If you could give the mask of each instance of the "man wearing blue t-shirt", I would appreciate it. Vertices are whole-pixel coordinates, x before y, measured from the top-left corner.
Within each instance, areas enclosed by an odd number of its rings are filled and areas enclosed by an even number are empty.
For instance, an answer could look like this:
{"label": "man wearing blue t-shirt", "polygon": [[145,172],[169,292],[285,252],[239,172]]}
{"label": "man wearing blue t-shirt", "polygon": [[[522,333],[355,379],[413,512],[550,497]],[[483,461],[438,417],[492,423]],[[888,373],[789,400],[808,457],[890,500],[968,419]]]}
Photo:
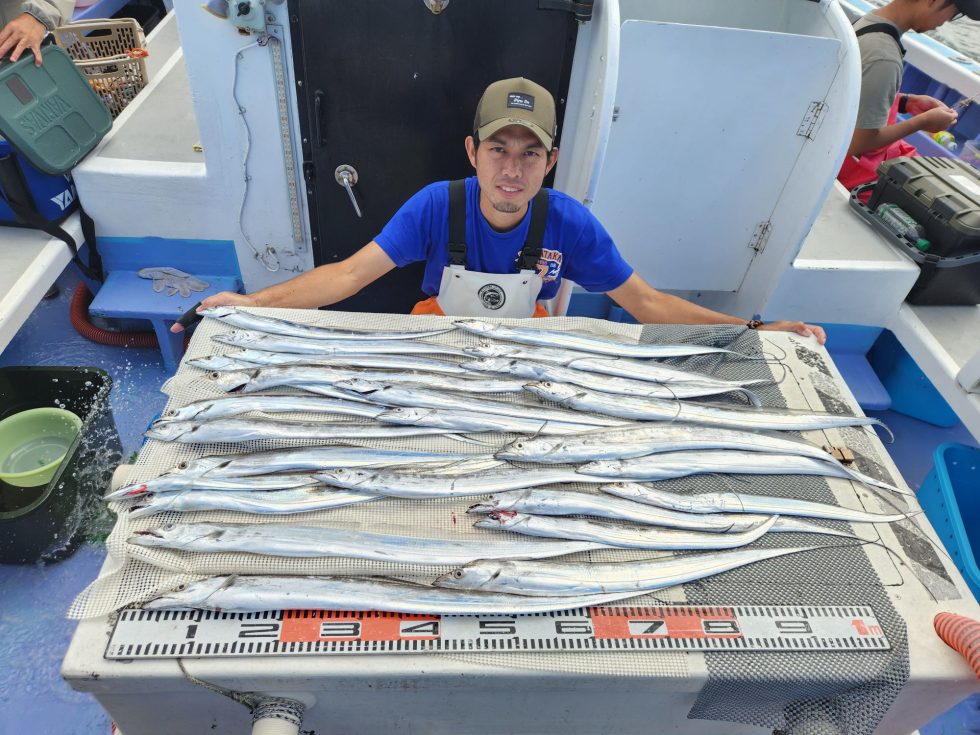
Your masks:
{"label": "man wearing blue t-shirt", "polygon": [[529,80],[518,78],[491,83],[480,99],[471,136],[465,139],[465,148],[477,175],[463,181],[432,183],[408,200],[373,241],[342,262],[321,266],[280,284],[246,295],[223,292],[204,300],[202,308],[220,305],[314,308],[335,303],[354,294],[395,267],[423,260],[426,264],[422,288],[431,297],[417,304],[412,313],[476,317],[513,317],[548,316],[540,301],[554,297],[564,276],[592,292],[604,292],[641,323],[744,324],[754,328],[792,331],[824,341],[823,329],[798,322],[775,322],[764,324],[719,313],[651,288],[623,259],[606,230],[582,204],[559,192],[542,188],[543,179],[557,163],[555,103],[549,91]]}

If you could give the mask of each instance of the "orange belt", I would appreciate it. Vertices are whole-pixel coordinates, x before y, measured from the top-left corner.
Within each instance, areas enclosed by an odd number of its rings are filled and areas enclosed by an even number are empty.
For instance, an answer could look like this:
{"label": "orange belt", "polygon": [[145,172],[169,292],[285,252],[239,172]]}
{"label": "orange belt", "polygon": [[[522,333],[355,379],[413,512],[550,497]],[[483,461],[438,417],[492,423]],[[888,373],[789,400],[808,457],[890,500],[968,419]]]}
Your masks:
{"label": "orange belt", "polygon": [[[415,305],[410,313],[414,315],[438,315],[445,316],[445,315],[438,303],[436,295],[419,302]],[[537,318],[550,316],[546,309],[538,302],[535,306],[535,310],[531,317]]]}

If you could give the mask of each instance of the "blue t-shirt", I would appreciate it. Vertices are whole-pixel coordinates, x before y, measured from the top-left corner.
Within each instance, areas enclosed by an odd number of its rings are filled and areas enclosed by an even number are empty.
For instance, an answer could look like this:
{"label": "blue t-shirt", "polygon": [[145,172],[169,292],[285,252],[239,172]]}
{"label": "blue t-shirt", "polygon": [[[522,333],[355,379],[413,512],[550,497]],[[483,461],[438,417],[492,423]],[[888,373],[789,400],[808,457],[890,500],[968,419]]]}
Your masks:
{"label": "blue t-shirt", "polygon": [[[544,281],[539,299],[546,300],[555,296],[562,277],[567,277],[589,291],[604,292],[617,288],[629,278],[634,271],[623,259],[609,235],[595,217],[580,203],[560,192],[549,190],[549,205],[542,252],[537,268]],[[422,260],[427,261],[421,290],[430,295],[438,294],[444,267],[449,264],[449,182],[443,181],[428,185],[410,198],[390,220],[375,240],[398,267]],[[526,240],[533,201],[519,225],[506,233],[497,232],[489,225],[479,207],[479,188],[476,176],[465,180],[467,208],[466,243],[467,270],[491,273],[516,273],[515,261]]]}

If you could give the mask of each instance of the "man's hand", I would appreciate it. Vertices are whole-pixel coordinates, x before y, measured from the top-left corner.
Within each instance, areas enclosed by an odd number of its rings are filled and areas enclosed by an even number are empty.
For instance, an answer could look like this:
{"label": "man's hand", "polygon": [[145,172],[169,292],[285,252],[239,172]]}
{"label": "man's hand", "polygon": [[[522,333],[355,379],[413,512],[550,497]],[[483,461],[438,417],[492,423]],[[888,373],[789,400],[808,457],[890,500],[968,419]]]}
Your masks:
{"label": "man's hand", "polygon": [[957,122],[958,116],[956,112],[944,105],[938,107],[934,107],[914,117],[920,129],[930,133],[936,133],[946,130]]}
{"label": "man's hand", "polygon": [[36,67],[41,67],[42,59],[40,45],[47,30],[43,24],[30,14],[25,12],[16,17],[0,30],[0,60],[10,52],[10,62],[16,62],[25,50],[29,49],[34,53]]}
{"label": "man's hand", "polygon": [[[203,300],[197,310],[199,312],[206,309],[218,306],[257,306],[251,296],[225,291],[213,295]],[[169,330],[173,333],[179,333],[184,331],[184,326],[178,323],[174,323]]]}
{"label": "man's hand", "polygon": [[812,336],[816,338],[819,344],[823,345],[826,341],[826,335],[823,329],[819,326],[806,324],[802,322],[792,321],[775,321],[764,324],[758,328],[761,330],[774,331],[784,331],[793,332],[803,336]]}
{"label": "man's hand", "polygon": [[939,108],[949,109],[943,102],[933,97],[927,95],[907,94],[905,110],[912,115],[917,115],[938,107]]}

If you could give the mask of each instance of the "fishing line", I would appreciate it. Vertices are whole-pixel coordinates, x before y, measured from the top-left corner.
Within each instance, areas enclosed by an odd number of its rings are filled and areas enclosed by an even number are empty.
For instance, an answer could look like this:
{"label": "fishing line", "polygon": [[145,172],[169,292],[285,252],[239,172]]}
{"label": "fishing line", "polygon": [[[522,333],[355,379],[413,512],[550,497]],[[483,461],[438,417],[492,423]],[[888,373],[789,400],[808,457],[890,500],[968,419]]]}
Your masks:
{"label": "fishing line", "polygon": [[253,253],[255,258],[270,272],[277,272],[280,268],[280,264],[273,250],[267,246],[266,252],[261,253],[252,242],[244,226],[244,215],[248,198],[251,178],[248,172],[248,165],[252,144],[251,131],[246,118],[246,109],[241,103],[237,94],[237,87],[239,76],[239,64],[244,57],[244,51],[265,45],[257,41],[241,47],[236,51],[233,72],[232,96],[245,134],[245,146],[242,163],[244,184],[238,219],[240,231],[246,243]]}
{"label": "fishing line", "polygon": [[[463,443],[485,447],[494,446],[499,446],[493,442],[489,441],[484,441],[469,437],[459,433],[448,433],[441,436]],[[485,433],[483,432],[476,432],[479,433]],[[489,433],[493,432],[485,432]]]}
{"label": "fishing line", "polygon": [[[782,362],[787,358],[789,353],[782,347],[774,342],[765,339],[760,336],[760,342],[774,350],[779,350],[777,351],[783,355],[781,357],[771,356],[778,362]],[[768,358],[769,356],[763,349],[761,351],[764,357]]]}
{"label": "fishing line", "polygon": [[785,363],[780,361],[772,363],[766,363],[772,365],[778,365],[782,370],[782,376],[778,379],[773,376],[772,383],[777,386],[781,385],[789,376],[792,372],[792,368]]}

